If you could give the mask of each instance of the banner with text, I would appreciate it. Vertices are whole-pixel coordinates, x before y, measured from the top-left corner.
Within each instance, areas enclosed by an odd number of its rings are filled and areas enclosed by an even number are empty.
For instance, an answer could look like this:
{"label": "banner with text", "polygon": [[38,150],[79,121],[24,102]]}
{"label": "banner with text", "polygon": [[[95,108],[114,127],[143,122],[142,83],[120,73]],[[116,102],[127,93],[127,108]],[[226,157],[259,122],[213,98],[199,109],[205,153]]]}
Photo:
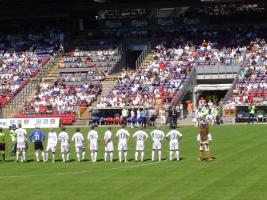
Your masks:
{"label": "banner with text", "polygon": [[13,125],[14,123],[17,127],[18,124],[21,124],[23,128],[34,128],[37,126],[39,126],[41,128],[58,128],[60,123],[60,118],[12,118],[10,119],[0,119],[0,127],[4,128],[8,128],[8,127]]}

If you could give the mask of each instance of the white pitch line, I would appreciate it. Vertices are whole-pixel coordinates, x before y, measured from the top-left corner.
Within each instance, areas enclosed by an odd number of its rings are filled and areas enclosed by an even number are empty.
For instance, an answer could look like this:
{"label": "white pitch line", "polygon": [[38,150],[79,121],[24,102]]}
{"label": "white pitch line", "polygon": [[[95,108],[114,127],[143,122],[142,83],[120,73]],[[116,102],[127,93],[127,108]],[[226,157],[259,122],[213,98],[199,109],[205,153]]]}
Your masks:
{"label": "white pitch line", "polygon": [[59,175],[67,175],[76,174],[80,174],[98,171],[109,171],[125,169],[135,168],[142,167],[150,165],[154,165],[165,161],[167,160],[165,160],[160,162],[158,161],[149,163],[133,165],[134,166],[126,166],[116,167],[104,169],[97,169],[87,170],[72,172],[62,172],[52,173],[34,174],[25,175],[11,176],[0,176],[0,179],[16,178],[31,177],[36,177],[49,176],[54,175],[52,176]]}

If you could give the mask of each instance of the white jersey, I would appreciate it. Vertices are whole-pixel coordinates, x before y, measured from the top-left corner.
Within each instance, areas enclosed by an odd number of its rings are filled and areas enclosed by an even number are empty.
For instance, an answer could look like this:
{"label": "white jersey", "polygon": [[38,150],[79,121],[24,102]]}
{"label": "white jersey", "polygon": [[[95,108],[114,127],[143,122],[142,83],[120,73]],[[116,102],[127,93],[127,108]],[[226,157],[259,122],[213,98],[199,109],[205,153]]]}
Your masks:
{"label": "white jersey", "polygon": [[109,130],[105,132],[104,137],[104,139],[107,143],[109,140],[109,143],[112,139],[112,132]]}
{"label": "white jersey", "polygon": [[62,146],[63,145],[68,144],[68,142],[69,138],[68,133],[63,131],[63,132],[60,133],[58,137],[59,140]]}
{"label": "white jersey", "polygon": [[137,142],[141,141],[144,142],[148,137],[147,133],[144,131],[140,130],[136,132],[135,132],[133,136],[134,137],[136,137]]}
{"label": "white jersey", "polygon": [[163,141],[163,139],[165,135],[163,131],[159,130],[155,130],[151,132],[151,136],[153,141],[156,142],[160,142],[162,139]]}
{"label": "white jersey", "polygon": [[48,135],[48,142],[46,142],[50,145],[57,145],[57,136],[56,132],[49,132]]}
{"label": "white jersey", "polygon": [[129,132],[125,129],[121,129],[117,131],[116,136],[117,137],[119,138],[119,143],[126,143],[128,139],[130,136]]}
{"label": "white jersey", "polygon": [[97,143],[98,138],[98,134],[97,131],[93,130],[92,130],[88,132],[88,137],[87,138],[89,142],[90,140],[90,143]]}
{"label": "white jersey", "polygon": [[179,138],[183,136],[182,135],[179,131],[175,130],[171,130],[171,131],[167,133],[166,137],[169,137],[170,141],[178,141]]}
{"label": "white jersey", "polygon": [[75,146],[79,146],[83,145],[84,138],[82,134],[80,132],[76,132],[72,137],[72,141],[74,141],[75,145]]}
{"label": "white jersey", "polygon": [[20,142],[25,142],[27,138],[27,131],[25,129],[21,128],[17,129],[16,129],[14,133],[15,133],[18,144]]}

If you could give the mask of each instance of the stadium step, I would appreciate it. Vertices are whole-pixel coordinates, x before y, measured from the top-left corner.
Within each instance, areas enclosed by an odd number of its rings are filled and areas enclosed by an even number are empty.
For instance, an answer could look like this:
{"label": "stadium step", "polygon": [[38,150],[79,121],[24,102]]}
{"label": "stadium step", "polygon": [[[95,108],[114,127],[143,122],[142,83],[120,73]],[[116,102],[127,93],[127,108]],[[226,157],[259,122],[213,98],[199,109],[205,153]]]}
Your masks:
{"label": "stadium step", "polygon": [[89,120],[90,116],[91,118],[89,111],[88,112],[88,107],[80,107],[80,115],[79,119],[82,120]]}
{"label": "stadium step", "polygon": [[152,52],[148,53],[148,54],[146,58],[142,64],[141,63],[140,69],[143,70],[147,68],[147,67],[152,61],[154,57],[154,53]]}
{"label": "stadium step", "polygon": [[47,83],[48,83],[52,82],[55,78],[59,76],[59,67],[61,60],[59,60],[59,61],[50,72],[47,76],[42,79],[42,82]]}

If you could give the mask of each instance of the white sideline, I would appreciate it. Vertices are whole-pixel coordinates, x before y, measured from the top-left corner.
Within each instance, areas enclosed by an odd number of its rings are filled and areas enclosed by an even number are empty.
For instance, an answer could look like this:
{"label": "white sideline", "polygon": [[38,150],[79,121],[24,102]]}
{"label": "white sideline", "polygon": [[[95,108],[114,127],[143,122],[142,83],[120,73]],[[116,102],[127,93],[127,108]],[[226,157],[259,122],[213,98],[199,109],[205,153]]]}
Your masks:
{"label": "white sideline", "polygon": [[95,169],[87,170],[72,172],[62,172],[52,173],[34,174],[23,175],[11,176],[0,176],[0,180],[3,179],[15,178],[32,177],[37,177],[48,176],[63,175],[80,174],[91,172],[108,171],[119,170],[124,169],[128,169],[142,167],[150,165],[154,165],[165,161],[167,160],[164,160],[160,162],[158,161],[148,163],[140,164],[129,166],[125,166],[117,167],[102,169]]}

